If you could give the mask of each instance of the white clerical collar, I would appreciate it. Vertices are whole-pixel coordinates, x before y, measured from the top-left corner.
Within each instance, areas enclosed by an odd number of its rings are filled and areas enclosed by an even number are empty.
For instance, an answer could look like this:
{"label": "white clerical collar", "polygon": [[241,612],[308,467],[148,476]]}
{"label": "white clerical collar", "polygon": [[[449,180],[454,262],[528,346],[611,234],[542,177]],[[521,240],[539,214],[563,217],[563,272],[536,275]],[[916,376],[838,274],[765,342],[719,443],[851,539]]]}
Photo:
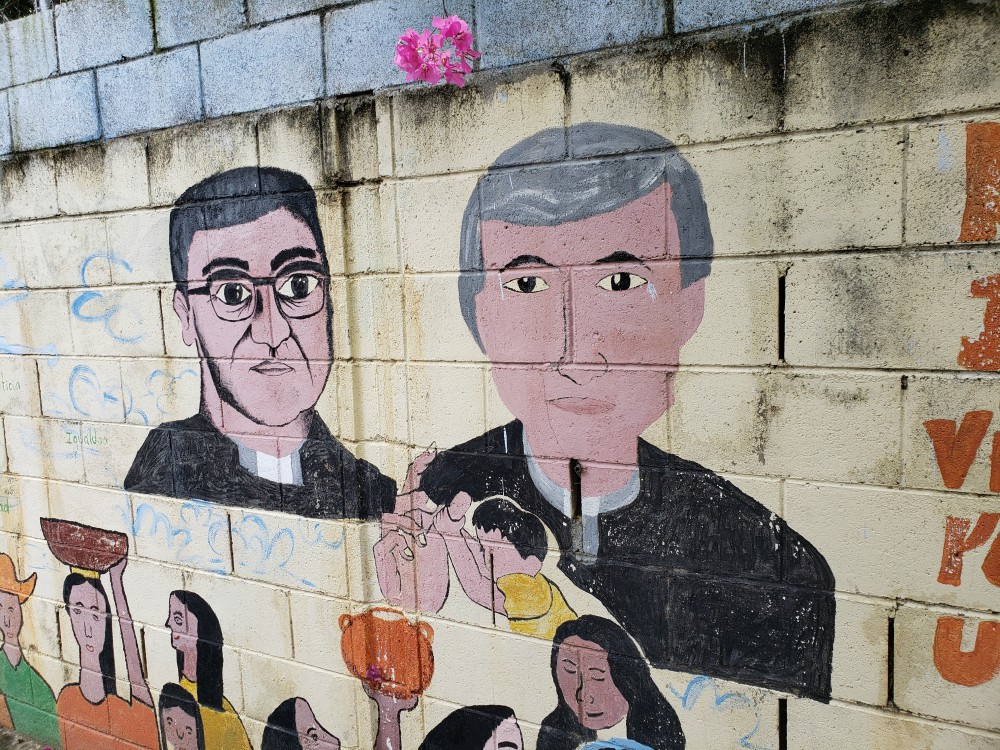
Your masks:
{"label": "white clerical collar", "polygon": [[[585,554],[595,555],[599,552],[600,540],[598,518],[600,514],[617,510],[628,505],[636,499],[640,490],[640,477],[637,469],[623,487],[606,495],[582,498],[583,532],[583,548]],[[530,478],[536,488],[546,501],[568,518],[572,518],[572,496],[570,491],[549,478],[534,457],[527,439],[527,435],[523,433],[522,440]]]}
{"label": "white clerical collar", "polygon": [[239,450],[239,458],[241,466],[255,476],[280,484],[302,485],[302,475],[300,455],[300,448],[283,457],[278,457],[252,449],[238,441],[234,440]]}

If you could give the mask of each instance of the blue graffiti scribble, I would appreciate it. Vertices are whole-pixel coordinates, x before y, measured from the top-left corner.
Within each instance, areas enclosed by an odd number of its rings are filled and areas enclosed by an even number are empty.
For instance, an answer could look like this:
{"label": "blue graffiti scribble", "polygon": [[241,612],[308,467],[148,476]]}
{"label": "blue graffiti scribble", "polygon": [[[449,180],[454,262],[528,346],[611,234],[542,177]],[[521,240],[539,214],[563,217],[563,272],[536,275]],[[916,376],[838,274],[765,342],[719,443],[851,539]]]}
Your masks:
{"label": "blue graffiti scribble", "polygon": [[165,399],[174,394],[181,383],[188,378],[198,378],[198,371],[188,368],[175,375],[162,369],[155,370],[146,379],[143,392],[133,398],[131,391],[126,385],[124,393],[125,401],[125,416],[135,415],[142,420],[143,424],[150,424],[171,413],[172,409],[165,403]]}
{"label": "blue graffiti scribble", "polygon": [[229,525],[227,515],[212,504],[199,500],[190,500],[182,503],[177,524],[169,517],[148,503],[141,503],[136,507],[134,520],[131,524],[133,536],[139,541],[143,537],[160,541],[179,563],[185,563],[219,574],[228,574],[228,535]]}
{"label": "blue graffiti scribble", "polygon": [[699,676],[692,679],[681,693],[672,686],[668,686],[670,690],[680,702],[681,708],[688,711],[694,708],[702,694],[711,695],[711,709],[719,713],[731,711],[740,708],[747,708],[752,711],[755,722],[753,728],[741,736],[738,741],[740,747],[750,750],[771,750],[766,746],[760,745],[752,740],[760,730],[761,720],[757,704],[747,695],[736,692],[721,693],[715,680],[707,676]]}
{"label": "blue graffiti scribble", "polygon": [[41,540],[25,537],[25,561],[28,568],[36,572],[43,573],[49,573],[64,574],[68,571],[59,565],[51,553],[46,542]]}
{"label": "blue graffiti scribble", "polygon": [[121,388],[113,387],[107,390],[102,386],[96,373],[91,367],[84,365],[77,365],[73,369],[69,378],[68,389],[70,402],[74,411],[81,416],[90,417],[97,411],[91,404],[95,401],[99,407],[105,408],[119,406],[115,410],[119,417],[123,416]]}
{"label": "blue graffiti scribble", "polygon": [[295,549],[314,547],[323,550],[337,550],[344,544],[344,530],[340,529],[339,538],[331,539],[326,537],[320,523],[298,518],[295,528],[284,526],[272,528],[264,517],[256,514],[248,514],[232,527],[234,546],[238,541],[242,546],[244,554],[235,555],[239,568],[254,575],[285,575],[292,581],[314,589],[317,584],[294,570],[296,560]]}
{"label": "blue graffiti scribble", "polygon": [[14,276],[1,255],[0,255],[0,289],[8,290],[15,289],[25,289],[27,286],[23,279],[18,278]]}
{"label": "blue graffiti scribble", "polygon": [[91,254],[83,261],[80,271],[81,285],[87,290],[77,294],[71,305],[72,314],[78,319],[86,323],[101,323],[106,334],[118,343],[133,344],[145,339],[146,333],[129,336],[123,334],[125,321],[119,319],[125,316],[131,316],[135,323],[142,324],[142,319],[134,312],[118,304],[110,302],[104,292],[91,289],[87,276],[90,265],[98,261],[106,261],[112,265],[118,265],[129,273],[133,272],[130,264],[110,251]]}
{"label": "blue graffiti scribble", "polygon": [[55,359],[59,356],[54,344],[47,344],[41,347],[35,348],[13,342],[0,334],[0,354],[6,354],[25,355],[29,354],[44,355],[48,356],[50,366],[53,366]]}

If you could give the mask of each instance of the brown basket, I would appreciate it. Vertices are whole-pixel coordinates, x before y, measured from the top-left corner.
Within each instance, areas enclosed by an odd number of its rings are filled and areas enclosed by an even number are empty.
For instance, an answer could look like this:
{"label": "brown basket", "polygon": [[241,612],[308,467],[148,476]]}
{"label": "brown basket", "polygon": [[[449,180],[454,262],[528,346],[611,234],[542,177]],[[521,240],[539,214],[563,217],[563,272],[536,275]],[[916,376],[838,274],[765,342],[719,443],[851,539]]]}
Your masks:
{"label": "brown basket", "polygon": [[421,695],[429,685],[433,674],[433,655],[431,647],[434,631],[427,622],[411,623],[402,612],[383,607],[375,607],[360,615],[343,614],[338,622],[342,631],[342,655],[347,666],[354,675],[370,684],[375,690],[402,700]]}
{"label": "brown basket", "polygon": [[129,547],[128,538],[124,533],[96,528],[73,522],[58,519],[42,518],[40,522],[43,535],[55,557],[63,563],[72,567],[104,573],[121,560],[127,556]]}

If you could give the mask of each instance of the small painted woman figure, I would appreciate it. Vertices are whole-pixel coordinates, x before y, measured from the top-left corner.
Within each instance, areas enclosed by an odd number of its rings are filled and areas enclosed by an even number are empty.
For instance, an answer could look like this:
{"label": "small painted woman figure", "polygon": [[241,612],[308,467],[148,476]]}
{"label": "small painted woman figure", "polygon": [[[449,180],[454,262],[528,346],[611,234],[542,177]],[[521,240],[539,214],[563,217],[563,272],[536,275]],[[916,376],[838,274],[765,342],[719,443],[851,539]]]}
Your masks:
{"label": "small painted woman figure", "polygon": [[684,750],[685,738],[677,715],[653,682],[648,665],[635,644],[620,626],[605,618],[588,615],[562,624],[556,632],[551,653],[551,668],[559,699],[557,707],[542,721],[537,750],[571,750],[594,740],[620,738],[635,741],[655,750]]}
{"label": "small painted woman figure", "polygon": [[176,650],[179,684],[199,703],[204,733],[205,750],[252,750],[245,728],[230,702],[223,694],[223,637],[219,621],[213,610],[203,598],[194,592],[178,590],[169,595],[169,610],[166,626],[171,630],[171,645]]}
{"label": "small painted woman figure", "polygon": [[63,747],[69,750],[159,750],[159,738],[150,690],[142,673],[137,637],[124,591],[123,574],[128,559],[123,557],[109,572],[124,650],[131,695],[130,702],[117,695],[112,618],[107,594],[96,572],[72,572],[64,579],[63,596],[79,651],[80,674],[78,682],[63,686],[56,707]]}
{"label": "small painted woman figure", "polygon": [[340,741],[319,723],[309,703],[303,698],[296,697],[285,700],[270,714],[263,735],[261,750],[340,750]]}
{"label": "small painted woman figure", "polygon": [[201,717],[201,709],[188,691],[174,683],[168,683],[163,686],[158,704],[160,725],[161,750],[206,750],[203,725]]}
{"label": "small painted woman figure", "polygon": [[450,714],[428,733],[418,750],[523,750],[523,740],[522,733],[513,709],[500,705],[475,705],[458,709]]}

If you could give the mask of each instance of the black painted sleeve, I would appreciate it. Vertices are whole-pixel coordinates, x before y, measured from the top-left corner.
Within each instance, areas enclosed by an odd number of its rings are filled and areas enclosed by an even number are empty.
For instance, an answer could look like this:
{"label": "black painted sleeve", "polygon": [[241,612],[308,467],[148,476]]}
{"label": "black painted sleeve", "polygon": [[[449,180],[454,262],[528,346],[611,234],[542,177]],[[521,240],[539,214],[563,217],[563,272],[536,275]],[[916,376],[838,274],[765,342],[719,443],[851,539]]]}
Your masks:
{"label": "black painted sleeve", "polygon": [[137,453],[124,481],[124,489],[140,493],[168,496],[174,496],[173,467],[170,432],[162,428],[157,428],[150,433]]}

